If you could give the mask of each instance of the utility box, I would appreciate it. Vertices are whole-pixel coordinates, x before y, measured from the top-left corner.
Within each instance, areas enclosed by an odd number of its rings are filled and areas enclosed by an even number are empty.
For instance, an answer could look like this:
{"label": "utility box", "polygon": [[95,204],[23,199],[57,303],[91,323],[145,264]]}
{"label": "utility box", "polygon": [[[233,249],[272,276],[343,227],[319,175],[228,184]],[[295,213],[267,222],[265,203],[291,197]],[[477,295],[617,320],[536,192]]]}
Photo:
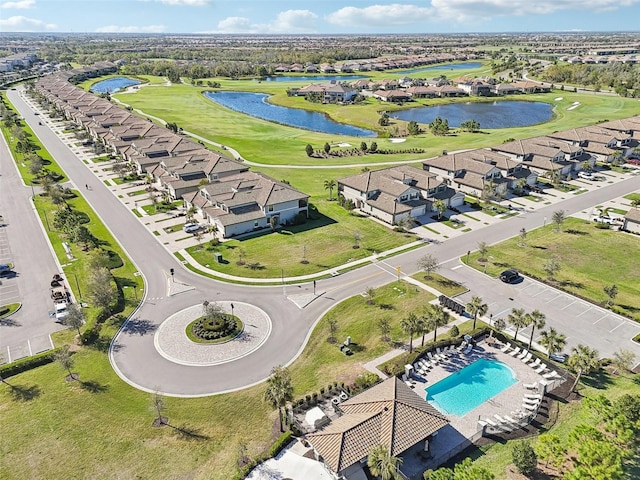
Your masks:
{"label": "utility box", "polygon": [[216,262],[218,263],[222,263],[222,254],[218,252],[216,252],[213,254]]}

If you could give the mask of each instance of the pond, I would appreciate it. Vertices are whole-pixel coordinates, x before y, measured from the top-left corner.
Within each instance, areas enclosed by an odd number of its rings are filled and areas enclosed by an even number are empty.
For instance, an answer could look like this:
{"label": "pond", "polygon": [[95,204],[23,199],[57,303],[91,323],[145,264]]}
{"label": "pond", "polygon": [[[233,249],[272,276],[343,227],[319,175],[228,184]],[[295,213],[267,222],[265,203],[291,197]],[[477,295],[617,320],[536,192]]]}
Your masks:
{"label": "pond", "polygon": [[469,62],[467,63],[463,63],[447,64],[429,67],[421,67],[399,71],[394,73],[404,74],[408,74],[430,72],[441,74],[443,73],[442,71],[452,70],[471,69],[480,68],[483,64],[479,62]]}
{"label": "pond", "polygon": [[121,89],[134,85],[140,84],[140,81],[124,77],[116,77],[101,81],[96,83],[91,86],[90,91],[94,93],[112,93]]}
{"label": "pond", "polygon": [[425,124],[429,124],[439,117],[447,120],[450,127],[458,127],[465,121],[474,120],[480,123],[480,129],[494,129],[529,126],[542,123],[551,119],[553,114],[553,105],[541,102],[511,101],[498,101],[496,102],[468,102],[434,106],[416,107],[391,113],[391,117],[409,122],[414,121]]}
{"label": "pond", "polygon": [[353,81],[366,78],[368,77],[361,75],[318,75],[316,76],[278,76],[266,77],[258,79],[254,79],[255,81],[278,82],[286,82],[303,81],[308,83],[336,81],[338,82],[347,81]]}
{"label": "pond", "polygon": [[268,103],[269,95],[260,93],[226,91],[228,92],[205,92],[204,95],[211,100],[221,105],[233,110],[259,118],[281,124],[328,134],[362,137],[376,137],[377,133],[369,130],[345,124],[338,123],[321,113],[279,106]]}

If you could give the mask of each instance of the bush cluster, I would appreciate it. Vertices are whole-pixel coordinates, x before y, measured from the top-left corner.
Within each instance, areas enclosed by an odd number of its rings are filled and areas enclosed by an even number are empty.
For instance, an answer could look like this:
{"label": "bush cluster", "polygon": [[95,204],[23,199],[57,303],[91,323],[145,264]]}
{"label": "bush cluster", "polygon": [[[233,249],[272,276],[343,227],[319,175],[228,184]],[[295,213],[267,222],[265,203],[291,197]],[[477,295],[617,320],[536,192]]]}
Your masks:
{"label": "bush cluster", "polygon": [[225,315],[220,315],[209,319],[205,318],[198,319],[192,326],[192,333],[199,338],[205,340],[213,340],[234,335],[238,330],[238,323],[233,316]]}
{"label": "bush cluster", "polygon": [[53,355],[61,348],[57,348],[52,351],[48,351],[15,361],[11,363],[0,366],[0,374],[3,378],[7,378],[13,376],[49,363],[53,362]]}
{"label": "bush cluster", "polygon": [[254,459],[253,459],[239,469],[231,479],[232,480],[244,480],[256,466],[275,456],[279,453],[290,443],[292,435],[291,431],[286,431],[278,437],[278,439],[270,446],[268,454],[263,454]]}

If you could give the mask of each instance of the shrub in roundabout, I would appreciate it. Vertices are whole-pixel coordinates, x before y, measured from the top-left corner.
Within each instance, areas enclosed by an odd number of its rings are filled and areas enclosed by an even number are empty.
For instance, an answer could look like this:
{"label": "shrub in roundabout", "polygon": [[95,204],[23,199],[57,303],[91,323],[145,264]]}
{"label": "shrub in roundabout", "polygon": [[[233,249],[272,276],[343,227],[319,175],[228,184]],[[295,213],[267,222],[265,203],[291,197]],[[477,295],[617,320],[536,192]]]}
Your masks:
{"label": "shrub in roundabout", "polygon": [[192,341],[204,343],[216,343],[225,341],[233,338],[239,334],[243,329],[243,325],[238,317],[223,312],[217,304],[205,302],[203,306],[204,315],[190,323],[187,327],[187,335]]}

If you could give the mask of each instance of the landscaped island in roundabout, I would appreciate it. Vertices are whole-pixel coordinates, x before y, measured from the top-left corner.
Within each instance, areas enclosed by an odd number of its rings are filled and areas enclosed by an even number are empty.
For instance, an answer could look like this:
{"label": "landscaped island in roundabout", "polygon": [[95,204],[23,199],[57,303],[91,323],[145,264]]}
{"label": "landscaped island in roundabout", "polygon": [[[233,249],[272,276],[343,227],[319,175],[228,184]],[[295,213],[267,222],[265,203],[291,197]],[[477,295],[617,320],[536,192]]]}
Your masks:
{"label": "landscaped island in roundabout", "polygon": [[243,323],[236,315],[224,313],[220,304],[203,301],[203,315],[187,325],[186,330],[187,337],[191,340],[197,343],[222,343],[234,339],[243,332]]}

